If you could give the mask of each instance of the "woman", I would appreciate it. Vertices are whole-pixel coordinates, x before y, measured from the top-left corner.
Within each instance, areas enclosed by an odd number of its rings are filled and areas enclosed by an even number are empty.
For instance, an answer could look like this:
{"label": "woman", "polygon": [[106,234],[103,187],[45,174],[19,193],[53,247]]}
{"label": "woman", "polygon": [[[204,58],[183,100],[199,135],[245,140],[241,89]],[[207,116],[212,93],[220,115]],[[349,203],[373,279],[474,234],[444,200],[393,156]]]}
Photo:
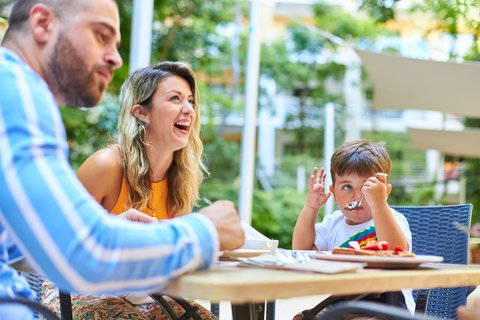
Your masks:
{"label": "woman", "polygon": [[[203,145],[199,137],[200,127],[198,92],[193,71],[183,63],[175,62],[163,62],[133,72],[122,86],[120,97],[120,108],[118,124],[118,143],[97,151],[80,166],[77,175],[91,195],[107,210],[113,214],[120,214],[131,208],[139,210],[150,217],[130,215],[126,217],[131,220],[146,222],[171,218],[191,212],[198,199],[200,183],[203,179],[203,172],[208,173],[201,160]],[[109,297],[80,296],[73,298],[73,311],[75,319],[169,319],[161,311],[158,305],[145,296]],[[58,310],[58,291],[48,282],[44,287],[43,301],[52,309]],[[213,314],[197,305],[201,309],[199,313],[205,318],[214,318]],[[182,309],[171,302],[175,309],[182,313]]]}

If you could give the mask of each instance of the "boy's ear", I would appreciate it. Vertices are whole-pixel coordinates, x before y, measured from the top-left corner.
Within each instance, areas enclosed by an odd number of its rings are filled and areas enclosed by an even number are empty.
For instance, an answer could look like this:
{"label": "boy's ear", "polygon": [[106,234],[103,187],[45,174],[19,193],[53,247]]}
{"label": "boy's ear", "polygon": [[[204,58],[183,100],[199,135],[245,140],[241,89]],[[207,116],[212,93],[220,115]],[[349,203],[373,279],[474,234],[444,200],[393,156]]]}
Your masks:
{"label": "boy's ear", "polygon": [[392,190],[392,186],[389,182],[387,185],[387,198],[389,196]]}
{"label": "boy's ear", "polygon": [[330,193],[333,195],[334,201],[335,202],[337,202],[336,199],[333,185],[330,185],[329,188]]}

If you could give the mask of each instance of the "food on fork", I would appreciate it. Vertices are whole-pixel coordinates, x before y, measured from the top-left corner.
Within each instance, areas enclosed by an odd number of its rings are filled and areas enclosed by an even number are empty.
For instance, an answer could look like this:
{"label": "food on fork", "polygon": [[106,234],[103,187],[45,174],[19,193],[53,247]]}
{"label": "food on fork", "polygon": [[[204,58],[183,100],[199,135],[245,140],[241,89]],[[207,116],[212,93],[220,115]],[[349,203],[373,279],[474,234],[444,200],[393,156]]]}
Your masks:
{"label": "food on fork", "polygon": [[374,241],[368,242],[365,246],[361,247],[357,241],[350,241],[349,244],[350,248],[334,247],[331,254],[362,255],[372,256],[393,257],[415,257],[415,254],[404,250],[401,246],[395,246],[394,250],[390,250],[388,242],[384,241]]}

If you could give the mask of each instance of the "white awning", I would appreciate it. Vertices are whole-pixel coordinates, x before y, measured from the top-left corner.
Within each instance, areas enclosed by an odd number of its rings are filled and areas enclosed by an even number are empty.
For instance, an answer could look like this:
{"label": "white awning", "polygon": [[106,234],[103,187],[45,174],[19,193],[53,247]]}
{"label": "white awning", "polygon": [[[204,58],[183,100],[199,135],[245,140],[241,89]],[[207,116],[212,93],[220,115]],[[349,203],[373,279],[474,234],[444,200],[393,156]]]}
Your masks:
{"label": "white awning", "polygon": [[448,155],[456,156],[480,158],[480,130],[468,129],[461,131],[437,130],[430,130],[413,128],[409,128],[408,131],[410,138],[410,147],[414,149],[434,149]]}
{"label": "white awning", "polygon": [[393,55],[369,52],[355,49],[361,59],[364,67],[369,75],[374,87],[374,95],[371,107],[375,109],[392,109],[396,110],[413,109],[430,110],[463,115],[480,119],[480,63],[470,62],[460,63],[413,59]]}

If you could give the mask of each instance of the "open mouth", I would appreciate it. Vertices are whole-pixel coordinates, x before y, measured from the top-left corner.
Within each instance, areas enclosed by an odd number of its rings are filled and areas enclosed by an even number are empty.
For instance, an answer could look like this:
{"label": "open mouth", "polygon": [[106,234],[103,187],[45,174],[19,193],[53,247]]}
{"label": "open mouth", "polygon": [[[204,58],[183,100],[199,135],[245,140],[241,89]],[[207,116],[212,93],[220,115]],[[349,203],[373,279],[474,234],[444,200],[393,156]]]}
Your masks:
{"label": "open mouth", "polygon": [[190,124],[189,122],[185,121],[175,122],[174,126],[180,130],[185,132],[189,132]]}

